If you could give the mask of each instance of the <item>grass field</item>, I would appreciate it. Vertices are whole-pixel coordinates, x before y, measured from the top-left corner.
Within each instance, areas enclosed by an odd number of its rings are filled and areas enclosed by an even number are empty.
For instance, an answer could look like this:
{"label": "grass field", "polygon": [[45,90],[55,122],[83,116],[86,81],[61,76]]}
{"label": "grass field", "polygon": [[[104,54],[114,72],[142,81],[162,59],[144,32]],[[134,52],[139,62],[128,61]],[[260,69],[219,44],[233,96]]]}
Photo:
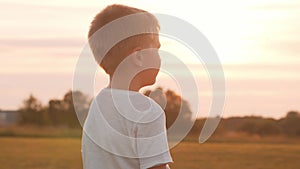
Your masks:
{"label": "grass field", "polygon": [[[300,144],[296,143],[241,143],[235,142],[223,143],[219,142],[199,144],[192,142],[183,142],[171,150],[172,155],[175,163],[171,165],[171,169],[234,169],[238,168],[247,169],[296,169],[300,168]],[[81,141],[77,138],[38,138],[6,137],[0,137],[0,168],[11,169],[81,169],[82,167],[80,148]]]}

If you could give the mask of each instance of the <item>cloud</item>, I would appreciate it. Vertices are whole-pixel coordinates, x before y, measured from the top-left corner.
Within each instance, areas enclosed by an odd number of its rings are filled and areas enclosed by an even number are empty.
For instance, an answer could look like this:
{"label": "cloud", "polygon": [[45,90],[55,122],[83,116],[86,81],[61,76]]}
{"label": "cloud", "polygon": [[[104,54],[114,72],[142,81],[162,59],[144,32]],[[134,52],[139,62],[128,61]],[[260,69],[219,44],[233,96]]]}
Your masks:
{"label": "cloud", "polygon": [[240,65],[228,67],[226,65],[224,68],[226,77],[229,79],[251,80],[252,80],[257,83],[258,83],[265,80],[268,81],[277,81],[278,84],[282,81],[292,80],[298,78],[298,73],[300,70],[299,64],[295,63],[296,64],[268,64],[268,63],[264,61],[260,64],[246,65]]}
{"label": "cloud", "polygon": [[24,38],[31,39],[40,39],[44,37],[50,38],[63,37],[65,38],[70,37],[87,37],[87,30],[92,19],[91,17],[96,13],[94,9],[75,7],[51,6],[20,3],[0,3],[0,24],[1,30],[0,34],[1,38],[11,38],[20,39]]}
{"label": "cloud", "polygon": [[61,3],[46,4],[40,3],[36,3],[39,1],[35,1],[29,2],[27,0],[25,4],[23,0],[23,2],[0,2],[1,8],[1,10],[5,10],[14,9],[14,11],[18,11],[19,10],[23,11],[26,10],[34,10],[38,9],[43,10],[48,10],[65,11],[69,11],[71,10],[79,12],[87,12],[88,9],[90,9],[92,8],[87,6],[83,7],[82,6],[84,5],[71,6],[72,4],[71,2],[70,5],[65,5],[67,6],[60,5]]}
{"label": "cloud", "polygon": [[279,2],[275,3],[270,3],[261,5],[257,5],[253,6],[253,9],[264,10],[276,10],[280,11],[285,10],[299,10],[300,8],[300,3],[295,1],[294,2],[284,1],[286,2],[277,3]]}
{"label": "cloud", "polygon": [[24,48],[55,48],[78,47],[82,47],[85,43],[85,41],[81,38],[51,38],[29,39],[18,39],[14,38],[8,39],[0,39],[0,48],[5,48],[10,47],[15,49]]}
{"label": "cloud", "polygon": [[[300,40],[283,40],[281,41],[273,41],[270,43],[265,45],[265,48],[271,50],[272,50],[278,54],[283,56],[286,60],[286,58],[290,58],[291,60],[291,57],[295,59],[298,59],[300,56],[300,50],[299,43],[300,45]],[[300,64],[300,62],[297,63]]]}

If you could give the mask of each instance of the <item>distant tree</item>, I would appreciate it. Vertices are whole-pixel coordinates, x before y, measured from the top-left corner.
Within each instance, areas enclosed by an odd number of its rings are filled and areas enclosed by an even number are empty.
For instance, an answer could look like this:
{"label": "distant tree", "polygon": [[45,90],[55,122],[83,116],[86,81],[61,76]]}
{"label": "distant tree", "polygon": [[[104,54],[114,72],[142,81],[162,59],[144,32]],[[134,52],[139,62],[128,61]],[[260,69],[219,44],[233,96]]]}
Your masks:
{"label": "distant tree", "polygon": [[286,116],[286,118],[299,118],[300,117],[300,113],[296,111],[289,111]]}
{"label": "distant tree", "polygon": [[20,123],[23,124],[31,124],[42,125],[46,125],[50,124],[50,119],[45,107],[43,107],[43,106],[39,100],[31,94],[27,100],[26,98],[23,102],[23,105],[19,108],[19,112],[21,113]]}
{"label": "distant tree", "polygon": [[48,110],[50,117],[51,120],[53,125],[59,125],[63,123],[63,116],[64,110],[62,101],[57,99],[53,99],[48,102]]}
{"label": "distant tree", "polygon": [[238,129],[239,131],[244,132],[250,134],[255,134],[257,131],[256,126],[258,125],[253,121],[246,121],[245,123],[241,124],[241,125]]}
{"label": "distant tree", "polygon": [[149,96],[152,98],[160,105],[161,105],[165,112],[166,116],[166,125],[168,129],[177,119],[179,125],[185,125],[185,123],[191,122],[193,114],[187,101],[182,98],[182,97],[171,90],[168,90],[164,93],[162,89],[163,88],[159,87],[152,91],[148,90],[143,93],[147,96]]}
{"label": "distant tree", "polygon": [[202,129],[204,125],[205,121],[205,119],[201,118],[203,119],[196,119],[196,120],[190,132],[191,135],[197,135],[198,136]]}
{"label": "distant tree", "polygon": [[49,101],[49,108],[48,110],[50,114],[51,120],[52,120],[54,125],[64,126],[71,127],[80,127],[80,124],[78,120],[77,115],[81,118],[86,118],[83,116],[86,116],[89,108],[90,102],[90,100],[88,96],[79,91],[68,91],[64,96],[62,100],[54,99]]}
{"label": "distant tree", "polygon": [[190,122],[192,118],[192,112],[190,109],[190,107],[187,101],[181,98],[181,96],[180,96],[173,91],[169,90],[167,90],[165,94],[166,94],[167,105],[165,109],[166,113],[167,122],[167,126],[170,127],[175,121],[177,119],[183,124],[186,122]]}
{"label": "distant tree", "polygon": [[289,112],[288,112],[285,118],[281,119],[280,120],[280,125],[284,133],[289,136],[300,136],[300,113],[296,111],[291,111]]}
{"label": "distant tree", "polygon": [[89,108],[90,102],[90,101],[87,95],[84,94],[80,91],[68,91],[64,96],[63,101],[64,107],[68,116],[67,122],[68,122],[70,127],[80,127],[80,124],[78,120],[79,120],[77,116],[78,114],[82,119],[82,116],[86,116]]}
{"label": "distant tree", "polygon": [[273,119],[265,119],[262,123],[261,122],[257,128],[257,133],[262,136],[271,135],[277,135],[281,133],[281,130],[279,125],[277,121]]}
{"label": "distant tree", "polygon": [[277,121],[273,119],[268,119],[260,117],[245,117],[242,119],[240,119],[240,124],[238,128],[238,131],[243,132],[250,134],[256,134],[261,136],[274,135],[280,134],[281,131],[280,126],[279,126]]}

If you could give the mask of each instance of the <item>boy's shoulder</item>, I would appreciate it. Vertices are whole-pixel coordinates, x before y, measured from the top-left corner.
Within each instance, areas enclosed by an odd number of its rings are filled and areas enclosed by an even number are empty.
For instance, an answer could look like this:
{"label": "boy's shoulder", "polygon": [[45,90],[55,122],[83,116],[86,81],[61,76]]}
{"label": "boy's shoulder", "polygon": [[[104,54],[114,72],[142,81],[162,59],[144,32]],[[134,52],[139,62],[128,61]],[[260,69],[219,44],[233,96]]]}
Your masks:
{"label": "boy's shoulder", "polygon": [[134,121],[138,121],[142,123],[146,123],[150,121],[152,121],[164,115],[164,112],[160,106],[152,99],[145,95],[141,93],[127,90],[114,89],[108,88],[103,88],[99,93],[94,100],[94,102],[98,103],[96,105],[98,106],[114,108],[118,111],[118,113],[124,116],[128,119]]}

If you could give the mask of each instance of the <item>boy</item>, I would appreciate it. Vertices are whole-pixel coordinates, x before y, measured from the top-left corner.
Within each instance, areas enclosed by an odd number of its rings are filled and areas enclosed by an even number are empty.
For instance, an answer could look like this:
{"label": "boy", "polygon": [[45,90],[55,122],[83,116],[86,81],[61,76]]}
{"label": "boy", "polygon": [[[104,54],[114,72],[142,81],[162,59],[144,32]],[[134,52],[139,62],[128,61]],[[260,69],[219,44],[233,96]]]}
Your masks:
{"label": "boy", "polygon": [[160,46],[158,34],[159,26],[157,19],[151,14],[143,10],[121,5],[112,5],[107,7],[98,14],[96,16],[91,24],[88,37],[90,46],[96,61],[105,71],[109,75],[110,79],[108,87],[101,90],[99,94],[95,97],[92,103],[86,120],[83,127],[82,140],[82,149],[83,169],[169,169],[168,163],[172,162],[168,146],[165,123],[165,115],[160,106],[151,99],[138,92],[142,87],[154,84],[160,67],[160,58],[158,54],[158,50]]}

